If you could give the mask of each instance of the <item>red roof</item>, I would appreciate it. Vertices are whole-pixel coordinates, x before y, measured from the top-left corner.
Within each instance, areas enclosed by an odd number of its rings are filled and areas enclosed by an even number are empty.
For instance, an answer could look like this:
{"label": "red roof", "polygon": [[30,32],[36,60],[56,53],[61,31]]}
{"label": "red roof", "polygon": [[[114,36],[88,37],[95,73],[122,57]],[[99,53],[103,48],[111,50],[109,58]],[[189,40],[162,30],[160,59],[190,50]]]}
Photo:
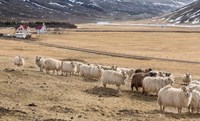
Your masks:
{"label": "red roof", "polygon": [[43,26],[41,25],[39,25],[34,28],[37,30],[41,30]]}
{"label": "red roof", "polygon": [[[29,25],[22,25],[25,30],[27,30],[28,26]],[[18,25],[15,29],[17,30],[21,25]]]}

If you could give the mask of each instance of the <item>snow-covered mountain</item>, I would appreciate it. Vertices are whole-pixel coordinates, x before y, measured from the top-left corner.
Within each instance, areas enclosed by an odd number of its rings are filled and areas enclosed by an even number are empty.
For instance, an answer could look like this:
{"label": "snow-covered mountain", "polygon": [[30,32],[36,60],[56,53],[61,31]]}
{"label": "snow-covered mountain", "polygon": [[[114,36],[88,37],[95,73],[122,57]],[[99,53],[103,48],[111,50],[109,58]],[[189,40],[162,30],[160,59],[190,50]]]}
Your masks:
{"label": "snow-covered mountain", "polygon": [[189,24],[187,23],[196,24],[200,24],[200,0],[199,0],[197,1],[196,1],[179,9],[167,15],[163,18],[164,20],[169,22],[178,24],[180,23],[184,23]]}
{"label": "snow-covered mountain", "polygon": [[7,20],[11,19],[14,20],[47,20],[62,21],[66,20],[76,22],[87,22],[117,20],[138,19],[147,18],[159,15],[181,7],[189,3],[194,0],[0,0],[0,19]]}

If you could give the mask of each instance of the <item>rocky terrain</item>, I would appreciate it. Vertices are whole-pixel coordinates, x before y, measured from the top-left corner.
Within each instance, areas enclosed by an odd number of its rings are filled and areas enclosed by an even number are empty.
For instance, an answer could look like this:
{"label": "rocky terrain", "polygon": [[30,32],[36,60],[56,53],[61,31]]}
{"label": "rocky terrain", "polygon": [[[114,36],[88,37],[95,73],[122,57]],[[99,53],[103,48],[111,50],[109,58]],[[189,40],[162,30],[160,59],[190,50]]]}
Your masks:
{"label": "rocky terrain", "polygon": [[175,23],[177,24],[181,23],[188,24],[188,23],[193,24],[199,24],[200,22],[200,1],[196,1],[192,3],[175,11],[167,15],[162,19],[171,23]]}

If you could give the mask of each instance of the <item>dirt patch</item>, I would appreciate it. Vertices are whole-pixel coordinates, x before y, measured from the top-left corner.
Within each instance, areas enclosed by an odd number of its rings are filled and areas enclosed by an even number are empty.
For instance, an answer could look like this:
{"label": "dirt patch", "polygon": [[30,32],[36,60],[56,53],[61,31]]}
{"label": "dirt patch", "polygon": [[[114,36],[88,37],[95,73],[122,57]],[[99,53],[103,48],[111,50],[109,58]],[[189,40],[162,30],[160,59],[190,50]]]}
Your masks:
{"label": "dirt patch", "polygon": [[86,93],[96,95],[100,97],[103,97],[101,96],[106,97],[110,97],[117,96],[118,95],[118,91],[114,89],[110,88],[98,87],[94,86],[96,87],[89,89],[85,90]]}
{"label": "dirt patch", "polygon": [[27,114],[27,113],[21,110],[12,110],[7,108],[7,109],[3,107],[0,107],[0,116],[6,116],[4,115],[15,116],[26,116]]}
{"label": "dirt patch", "polygon": [[66,107],[58,106],[54,106],[50,108],[50,111],[52,111],[60,113],[75,113],[76,111],[74,109]]}

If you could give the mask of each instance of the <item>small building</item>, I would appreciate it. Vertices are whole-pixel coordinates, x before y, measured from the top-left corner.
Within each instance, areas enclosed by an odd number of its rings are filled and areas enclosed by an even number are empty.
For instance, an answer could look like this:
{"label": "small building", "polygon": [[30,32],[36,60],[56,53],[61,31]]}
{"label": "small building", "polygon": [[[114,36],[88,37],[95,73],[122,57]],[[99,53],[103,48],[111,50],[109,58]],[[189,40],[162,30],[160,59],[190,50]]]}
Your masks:
{"label": "small building", "polygon": [[31,35],[29,26],[25,25],[21,25],[17,27],[16,26],[15,33],[15,37],[18,38],[23,38],[23,39],[27,38],[31,38]]}
{"label": "small building", "polygon": [[37,34],[42,34],[47,33],[47,29],[45,23],[42,24],[44,25],[39,25],[35,27]]}

